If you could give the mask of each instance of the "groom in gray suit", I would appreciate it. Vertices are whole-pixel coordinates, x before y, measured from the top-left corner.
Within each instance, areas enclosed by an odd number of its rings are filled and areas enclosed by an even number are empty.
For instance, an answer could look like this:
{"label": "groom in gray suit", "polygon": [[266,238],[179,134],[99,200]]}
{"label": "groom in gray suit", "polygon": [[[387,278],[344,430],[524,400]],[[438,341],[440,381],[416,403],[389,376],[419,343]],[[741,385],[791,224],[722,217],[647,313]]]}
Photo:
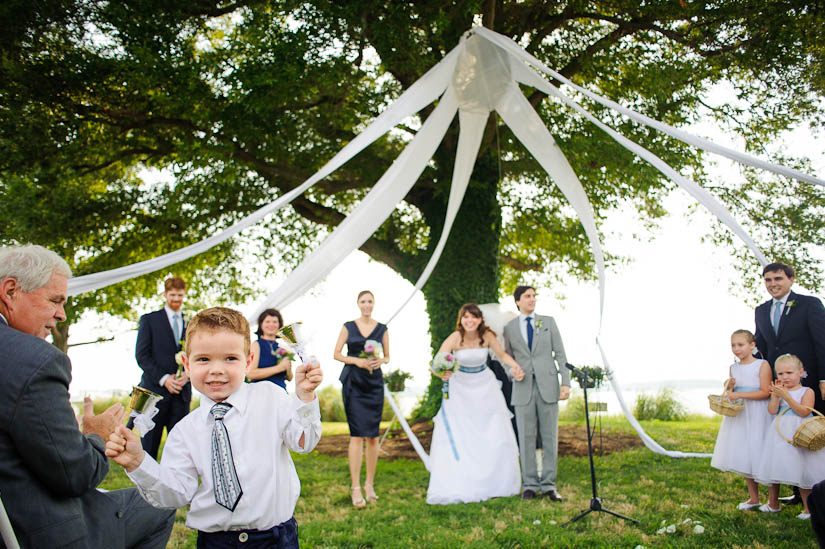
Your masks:
{"label": "groom in gray suit", "polygon": [[[505,351],[514,358],[524,372],[514,376],[511,401],[515,409],[519,440],[523,482],[522,499],[533,499],[539,492],[554,501],[561,501],[562,497],[558,494],[555,483],[557,469],[558,401],[567,399],[570,394],[570,375],[565,366],[567,361],[560,333],[553,317],[535,315],[536,298],[535,289],[528,286],[518,286],[513,295],[520,314],[504,327]],[[538,475],[536,457],[536,430],[541,434],[543,453],[541,480]]]}

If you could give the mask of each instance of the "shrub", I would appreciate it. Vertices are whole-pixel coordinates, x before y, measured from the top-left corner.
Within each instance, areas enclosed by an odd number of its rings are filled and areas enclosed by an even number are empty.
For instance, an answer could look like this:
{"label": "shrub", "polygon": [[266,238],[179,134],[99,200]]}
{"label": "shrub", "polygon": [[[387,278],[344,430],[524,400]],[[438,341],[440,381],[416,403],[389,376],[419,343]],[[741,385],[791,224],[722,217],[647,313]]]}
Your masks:
{"label": "shrub", "polygon": [[[119,402],[121,403],[124,409],[128,411],[131,398],[129,394],[124,395],[114,395],[110,397],[94,399],[94,414],[97,415],[103,412],[111,406]],[[81,413],[83,404],[81,400],[80,407]]]}
{"label": "shrub", "polygon": [[673,390],[669,388],[663,388],[655,395],[650,395],[643,393],[636,398],[634,410],[634,414],[637,419],[642,420],[658,419],[664,421],[680,421],[685,419],[687,414],[686,409],[681,403],[676,400]]}
{"label": "shrub", "polygon": [[389,421],[394,417],[394,413],[388,399],[385,396],[382,412],[381,421]]}
{"label": "shrub", "polygon": [[559,416],[559,420],[569,422],[585,422],[585,413],[584,398],[580,394],[569,398],[563,408],[560,409]]}
{"label": "shrub", "polygon": [[319,401],[321,417],[322,421],[335,422],[342,422],[346,421],[346,415],[344,409],[341,391],[333,386],[328,386],[317,392]]}

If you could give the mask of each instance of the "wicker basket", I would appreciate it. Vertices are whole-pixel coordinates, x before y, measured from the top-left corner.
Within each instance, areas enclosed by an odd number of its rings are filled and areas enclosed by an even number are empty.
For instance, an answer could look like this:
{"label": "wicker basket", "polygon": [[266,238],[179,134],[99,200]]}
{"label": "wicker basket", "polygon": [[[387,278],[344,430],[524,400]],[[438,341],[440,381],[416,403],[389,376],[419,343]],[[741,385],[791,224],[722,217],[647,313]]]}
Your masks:
{"label": "wicker basket", "polygon": [[[825,417],[818,411],[810,407],[804,406],[813,412],[818,415],[804,420],[795,431],[792,441],[783,435],[779,429],[779,423],[778,420],[775,424],[778,435],[794,446],[813,451],[817,451],[825,447]],[[777,419],[791,408],[787,407],[777,417]]]}
{"label": "wicker basket", "polygon": [[734,401],[732,401],[725,396],[730,392],[726,390],[720,395],[709,395],[708,398],[711,410],[721,415],[731,417],[737,416],[744,408],[744,404],[741,398]]}

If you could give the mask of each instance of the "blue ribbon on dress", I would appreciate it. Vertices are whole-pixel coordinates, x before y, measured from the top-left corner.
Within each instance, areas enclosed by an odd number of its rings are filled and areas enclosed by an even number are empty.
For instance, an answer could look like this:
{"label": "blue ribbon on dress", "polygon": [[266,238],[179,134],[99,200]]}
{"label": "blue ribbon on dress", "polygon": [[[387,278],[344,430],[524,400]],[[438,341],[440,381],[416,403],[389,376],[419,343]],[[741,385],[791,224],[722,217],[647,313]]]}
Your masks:
{"label": "blue ribbon on dress", "polygon": [[759,387],[745,386],[735,386],[734,388],[734,392],[753,392],[761,390],[761,388]]}
{"label": "blue ribbon on dress", "polygon": [[[790,408],[790,406],[786,404],[781,404],[778,410],[777,414],[782,413],[783,409]],[[813,416],[813,413],[809,413],[808,415],[804,416],[799,416],[799,414],[797,414],[795,410],[791,409],[790,410],[791,413],[800,417],[808,418]]]}
{"label": "blue ribbon on dress", "polygon": [[454,440],[444,407],[443,403],[442,405],[441,412],[444,423],[449,441],[456,461],[460,460]]}
{"label": "blue ribbon on dress", "polygon": [[476,367],[467,367],[459,364],[459,371],[465,373],[473,374],[474,373],[478,373],[486,369],[486,364],[481,365]]}

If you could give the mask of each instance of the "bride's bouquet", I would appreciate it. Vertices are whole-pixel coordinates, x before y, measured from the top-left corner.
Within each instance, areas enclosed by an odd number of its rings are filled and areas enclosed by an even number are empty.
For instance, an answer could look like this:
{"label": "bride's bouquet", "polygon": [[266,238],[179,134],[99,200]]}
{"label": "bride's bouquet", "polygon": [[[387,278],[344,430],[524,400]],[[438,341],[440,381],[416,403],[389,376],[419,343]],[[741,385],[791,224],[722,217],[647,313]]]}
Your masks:
{"label": "bride's bouquet", "polygon": [[[449,352],[440,352],[435,355],[431,366],[431,370],[438,375],[440,375],[446,372],[454,372],[458,366],[458,362],[453,354]],[[449,379],[443,383],[442,391],[444,399],[449,399]]]}
{"label": "bride's bouquet", "polygon": [[[359,354],[359,358],[382,358],[383,354],[383,344],[375,340],[365,340],[364,350]],[[371,368],[369,374],[372,375],[373,371]]]}

